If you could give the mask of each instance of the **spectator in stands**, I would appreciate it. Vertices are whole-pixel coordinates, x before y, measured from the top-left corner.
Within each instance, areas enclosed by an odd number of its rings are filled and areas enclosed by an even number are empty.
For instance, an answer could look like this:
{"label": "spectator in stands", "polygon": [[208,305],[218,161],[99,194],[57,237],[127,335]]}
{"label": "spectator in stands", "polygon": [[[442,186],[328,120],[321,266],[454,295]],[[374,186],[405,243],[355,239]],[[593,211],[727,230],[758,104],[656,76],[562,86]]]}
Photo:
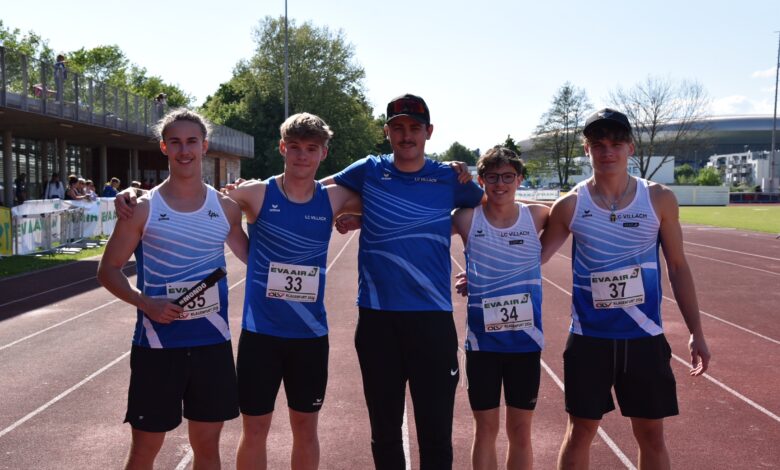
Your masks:
{"label": "spectator in stands", "polygon": [[116,197],[121,181],[116,177],[112,177],[110,181],[106,183],[103,189],[102,193],[102,197]]}
{"label": "spectator in stands", "polygon": [[84,193],[83,189],[85,180],[74,175],[69,175],[69,185],[65,193],[65,200],[79,200],[86,199],[88,196]]}
{"label": "spectator in stands", "polygon": [[60,180],[59,176],[57,172],[54,172],[51,177],[45,188],[43,197],[46,199],[64,199],[65,193],[65,189],[64,185]]}
{"label": "spectator in stands", "polygon": [[97,196],[96,189],[94,183],[91,179],[87,179],[85,183],[85,193],[90,201],[94,201],[97,200],[98,194]]}
{"label": "spectator in stands", "polygon": [[133,188],[136,188],[141,189],[142,187],[141,182],[137,181],[132,181],[130,186]]}
{"label": "spectator in stands", "polygon": [[15,194],[16,204],[19,205],[23,204],[27,199],[27,177],[25,173],[21,173],[14,181],[15,189]]}
{"label": "spectator in stands", "polygon": [[54,75],[56,90],[56,101],[61,103],[63,96],[64,86],[64,82],[67,77],[67,72],[65,56],[60,53],[56,58],[56,62],[54,66]]}
{"label": "spectator in stands", "polygon": [[159,119],[165,114],[167,105],[167,95],[164,93],[159,93],[154,100],[154,107],[156,115],[156,119]]}

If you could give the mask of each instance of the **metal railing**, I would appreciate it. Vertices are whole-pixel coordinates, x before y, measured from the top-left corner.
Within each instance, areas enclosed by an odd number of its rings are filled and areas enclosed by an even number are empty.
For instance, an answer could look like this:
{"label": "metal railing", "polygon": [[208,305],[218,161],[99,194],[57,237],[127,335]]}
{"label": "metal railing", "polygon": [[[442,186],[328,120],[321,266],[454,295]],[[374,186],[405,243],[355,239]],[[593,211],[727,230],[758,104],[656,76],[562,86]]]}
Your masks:
{"label": "metal railing", "polygon": [[[123,89],[65,69],[56,70],[55,65],[0,46],[0,106],[53,117],[63,120],[108,128],[153,138],[153,126],[168,110],[167,106]],[[213,150],[246,157],[254,157],[254,140],[252,136],[224,126],[215,125],[210,144]]]}

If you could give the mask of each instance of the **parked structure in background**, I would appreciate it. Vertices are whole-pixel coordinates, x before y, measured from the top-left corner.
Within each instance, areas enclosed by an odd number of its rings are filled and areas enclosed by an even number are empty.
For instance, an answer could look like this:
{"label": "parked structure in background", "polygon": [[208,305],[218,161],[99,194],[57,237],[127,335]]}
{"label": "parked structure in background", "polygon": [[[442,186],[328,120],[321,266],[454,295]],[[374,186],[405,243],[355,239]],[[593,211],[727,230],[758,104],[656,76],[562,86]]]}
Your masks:
{"label": "parked structure in background", "polygon": [[[152,127],[156,121],[156,107],[161,103],[70,71],[64,73],[52,63],[41,61],[0,45],[0,183],[4,193],[1,199],[9,207],[14,199],[14,181],[23,173],[27,175],[28,198],[37,199],[43,196],[43,185],[55,171],[62,175],[74,174],[103,184],[113,175],[125,181],[140,180],[158,183],[167,176],[167,161],[160,152],[158,142],[153,136]],[[203,174],[206,182],[215,186],[221,186],[239,176],[241,159],[254,157],[254,140],[252,136],[223,126],[214,126],[207,155],[203,160]]]}
{"label": "parked structure in background", "polygon": [[748,150],[744,152],[728,154],[718,154],[710,156],[706,167],[712,167],[716,169],[721,173],[723,182],[735,186],[743,185],[746,186],[760,186],[762,191],[770,191],[771,165],[769,151],[761,151],[755,152]]}

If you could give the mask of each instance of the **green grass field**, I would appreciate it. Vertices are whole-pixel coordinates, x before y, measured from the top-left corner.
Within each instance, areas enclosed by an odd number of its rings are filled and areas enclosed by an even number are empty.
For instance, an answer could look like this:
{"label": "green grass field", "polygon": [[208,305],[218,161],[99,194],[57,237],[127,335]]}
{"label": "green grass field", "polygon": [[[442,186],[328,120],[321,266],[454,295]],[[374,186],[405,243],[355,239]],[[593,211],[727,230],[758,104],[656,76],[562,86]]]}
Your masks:
{"label": "green grass field", "polygon": [[44,269],[51,267],[74,262],[81,259],[102,254],[104,250],[104,246],[91,249],[85,249],[76,254],[51,254],[35,255],[13,256],[0,258],[0,279],[6,277],[28,272]]}
{"label": "green grass field", "polygon": [[772,233],[780,233],[780,205],[745,204],[747,205],[713,206],[690,206],[680,207],[680,218],[682,223],[709,225]]}

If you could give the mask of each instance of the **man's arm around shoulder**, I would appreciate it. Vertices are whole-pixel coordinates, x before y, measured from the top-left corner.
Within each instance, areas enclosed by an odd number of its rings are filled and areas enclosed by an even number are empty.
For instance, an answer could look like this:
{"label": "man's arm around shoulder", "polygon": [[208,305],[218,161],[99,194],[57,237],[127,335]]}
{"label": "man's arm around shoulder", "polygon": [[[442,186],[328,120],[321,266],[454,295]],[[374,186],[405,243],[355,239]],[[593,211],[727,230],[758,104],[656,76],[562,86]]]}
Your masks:
{"label": "man's arm around shoulder", "polygon": [[226,242],[236,257],[246,264],[248,261],[248,238],[242,227],[242,214],[240,206],[236,201],[225,195],[219,195],[220,201],[224,213],[230,226],[230,230],[227,236]]}
{"label": "man's arm around shoulder", "polygon": [[557,251],[566,240],[570,233],[569,226],[573,216],[577,201],[577,197],[576,193],[569,193],[556,201],[550,210],[546,225],[541,237],[542,251],[542,263],[546,263]]}

